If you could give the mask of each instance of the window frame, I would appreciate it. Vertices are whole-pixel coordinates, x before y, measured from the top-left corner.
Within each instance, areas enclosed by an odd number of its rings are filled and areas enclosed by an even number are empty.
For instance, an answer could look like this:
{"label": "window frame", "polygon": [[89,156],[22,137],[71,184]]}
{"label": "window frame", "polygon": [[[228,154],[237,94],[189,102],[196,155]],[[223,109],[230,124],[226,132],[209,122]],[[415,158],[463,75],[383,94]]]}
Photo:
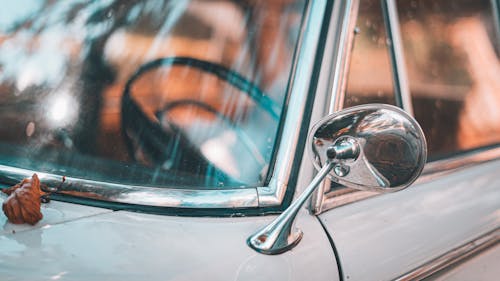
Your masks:
{"label": "window frame", "polygon": [[[294,184],[297,178],[308,127],[312,103],[319,70],[319,62],[324,50],[324,29],[328,26],[332,3],[323,1],[307,1],[292,65],[292,72],[287,89],[285,107],[280,124],[275,155],[271,162],[266,186],[258,187],[244,187],[216,190],[191,189],[118,184],[66,176],[66,182],[71,184],[71,188],[63,188],[51,197],[56,200],[121,210],[143,211],[153,213],[184,215],[208,215],[227,216],[269,213],[274,213],[284,208],[292,199]],[[36,172],[42,181],[49,186],[58,186],[61,182],[62,175],[58,175],[4,165],[0,165],[0,185],[15,184]]]}
{"label": "window frame", "polygon": [[[413,115],[413,109],[404,54],[399,26],[399,18],[397,8],[397,4],[395,0],[381,0],[382,10],[388,38],[391,43],[387,46],[390,56],[394,89],[394,94],[397,106]],[[450,173],[456,172],[465,168],[500,159],[500,143],[498,143],[455,153],[439,159],[433,159],[425,164],[424,168],[421,175],[415,182],[416,185],[438,178]],[[369,191],[358,190],[342,186],[334,189],[329,188],[332,182],[326,179],[321,185],[313,196],[310,209],[316,216],[331,209],[376,196],[380,195],[380,193]],[[495,31],[496,42],[494,47],[500,51],[500,0],[490,0],[492,9]],[[346,94],[345,90],[338,93],[343,97],[335,97],[331,98],[334,103],[325,114],[330,114],[342,109],[343,103]]]}

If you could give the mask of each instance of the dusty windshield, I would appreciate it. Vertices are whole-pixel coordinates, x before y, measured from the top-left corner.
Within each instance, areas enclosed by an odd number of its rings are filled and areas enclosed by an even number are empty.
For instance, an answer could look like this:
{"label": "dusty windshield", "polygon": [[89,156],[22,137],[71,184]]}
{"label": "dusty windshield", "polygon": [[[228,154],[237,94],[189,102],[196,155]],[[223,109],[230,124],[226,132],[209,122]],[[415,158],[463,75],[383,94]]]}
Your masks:
{"label": "dusty windshield", "polygon": [[278,130],[284,107],[292,63],[304,11],[304,1],[296,0],[261,1],[257,0],[235,1],[128,1],[123,0],[97,1],[57,1],[24,0],[6,2],[0,10],[0,164],[80,178],[141,185],[214,188],[257,186],[264,184],[277,144]]}

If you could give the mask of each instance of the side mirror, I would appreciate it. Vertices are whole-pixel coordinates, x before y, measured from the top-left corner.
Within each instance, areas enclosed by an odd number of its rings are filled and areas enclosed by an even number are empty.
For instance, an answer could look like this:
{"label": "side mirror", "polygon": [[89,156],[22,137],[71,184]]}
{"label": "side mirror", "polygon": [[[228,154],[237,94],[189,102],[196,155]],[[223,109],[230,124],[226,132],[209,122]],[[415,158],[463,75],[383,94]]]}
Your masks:
{"label": "side mirror", "polygon": [[349,108],[328,116],[318,122],[310,132],[307,144],[313,157],[313,164],[319,172],[302,194],[279,216],[267,226],[250,237],[247,241],[248,245],[257,251],[266,254],[279,254],[292,248],[302,239],[302,232],[298,229],[292,230],[293,222],[300,208],[311,195],[322,180],[328,176],[334,181],[349,187],[358,189],[385,192],[397,191],[406,188],[418,178],[425,164],[427,155],[427,148],[425,138],[422,130],[415,119],[399,108],[383,104],[369,104]]}
{"label": "side mirror", "polygon": [[327,117],[319,121],[312,129],[307,143],[309,146],[315,168],[319,170],[329,162],[334,162],[333,167],[328,175],[332,180],[340,184],[357,189],[390,192],[405,188],[415,181],[420,174],[426,161],[427,150],[425,138],[421,129],[417,122],[405,112],[397,107],[381,104],[375,105],[365,105],[353,107]]}

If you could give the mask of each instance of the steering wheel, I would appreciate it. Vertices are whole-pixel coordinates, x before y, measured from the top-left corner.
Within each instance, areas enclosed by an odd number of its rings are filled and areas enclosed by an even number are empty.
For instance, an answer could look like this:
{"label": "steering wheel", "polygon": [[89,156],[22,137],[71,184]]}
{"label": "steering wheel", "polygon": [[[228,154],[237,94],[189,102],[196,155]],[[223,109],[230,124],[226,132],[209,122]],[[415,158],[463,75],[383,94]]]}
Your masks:
{"label": "steering wheel", "polygon": [[[171,102],[155,113],[157,120],[149,117],[134,99],[131,92],[132,85],[143,75],[153,70],[178,65],[196,68],[216,76],[236,88],[249,97],[275,120],[279,119],[280,107],[271,99],[262,92],[258,87],[238,73],[218,64],[189,57],[169,57],[156,59],[141,65],[133,75],[127,80],[121,100],[121,127],[126,146],[130,157],[136,161],[141,157],[168,170],[175,170],[210,176],[220,182],[235,181],[225,172],[207,159],[198,146],[192,143],[182,129],[172,122],[167,121],[159,122],[167,119],[160,117],[172,109],[181,106],[195,106],[215,115],[219,119],[230,124],[236,128],[236,124],[229,118],[206,103],[190,99]],[[255,152],[254,147],[249,150]]]}

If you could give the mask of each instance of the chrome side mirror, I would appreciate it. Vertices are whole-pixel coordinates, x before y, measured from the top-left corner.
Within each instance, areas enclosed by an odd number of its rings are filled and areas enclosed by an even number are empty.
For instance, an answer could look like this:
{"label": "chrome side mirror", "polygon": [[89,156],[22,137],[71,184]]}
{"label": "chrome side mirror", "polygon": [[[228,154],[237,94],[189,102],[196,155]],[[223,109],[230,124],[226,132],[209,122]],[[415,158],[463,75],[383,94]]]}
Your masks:
{"label": "chrome side mirror", "polygon": [[302,239],[302,232],[298,229],[292,230],[293,222],[300,208],[310,196],[322,180],[328,176],[334,181],[351,188],[384,192],[398,191],[407,187],[420,175],[426,161],[427,153],[426,141],[422,130],[416,121],[404,111],[396,107],[382,104],[369,104],[349,108],[328,116],[318,122],[310,132],[307,144],[313,157],[314,166],[320,171],[302,194],[279,216],[267,226],[250,237],[247,241],[248,245],[257,251],[266,254],[279,254],[292,248]]}
{"label": "chrome side mirror", "polygon": [[426,161],[427,150],[425,138],[419,125],[413,118],[399,108],[387,105],[380,104],[378,105],[365,105],[353,107],[323,119],[314,126],[310,133],[308,143],[315,167],[319,170],[329,161],[334,162],[333,167],[328,175],[332,180],[345,186],[363,190],[369,190],[387,192],[396,191],[405,188],[415,181],[420,174]]}

